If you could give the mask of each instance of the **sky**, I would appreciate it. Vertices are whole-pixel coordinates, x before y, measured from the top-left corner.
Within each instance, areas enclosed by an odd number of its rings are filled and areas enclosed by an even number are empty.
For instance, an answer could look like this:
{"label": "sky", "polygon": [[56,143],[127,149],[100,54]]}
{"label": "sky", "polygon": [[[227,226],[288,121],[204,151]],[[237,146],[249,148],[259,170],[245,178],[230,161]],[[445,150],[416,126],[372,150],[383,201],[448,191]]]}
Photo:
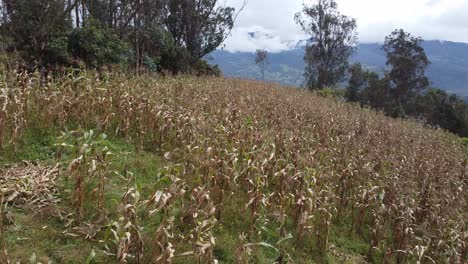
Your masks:
{"label": "sky", "polygon": [[[443,40],[461,42],[468,42],[468,0],[337,0],[339,11],[343,14],[357,19],[359,38],[359,42],[383,42],[385,37],[395,29],[402,28],[414,35],[430,40]],[[229,51],[254,51],[258,49],[265,49],[271,52],[277,52],[288,49],[287,41],[292,42],[308,38],[301,31],[299,26],[294,23],[294,14],[301,10],[303,3],[309,4],[315,2],[312,0],[248,0],[247,7],[239,14],[231,36],[226,42],[225,49]],[[244,0],[225,0],[226,4],[239,9]],[[254,40],[249,37],[249,32],[260,32]]]}

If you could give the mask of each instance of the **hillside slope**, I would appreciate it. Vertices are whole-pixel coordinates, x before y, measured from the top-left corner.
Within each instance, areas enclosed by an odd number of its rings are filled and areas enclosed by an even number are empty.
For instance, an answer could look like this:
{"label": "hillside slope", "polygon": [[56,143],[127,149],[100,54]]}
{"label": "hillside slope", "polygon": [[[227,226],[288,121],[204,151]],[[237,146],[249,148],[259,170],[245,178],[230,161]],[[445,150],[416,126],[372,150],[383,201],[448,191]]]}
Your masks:
{"label": "hillside slope", "polygon": [[[431,63],[428,69],[427,74],[433,86],[446,90],[451,93],[455,93],[461,96],[468,96],[468,44],[464,43],[433,41],[424,41],[423,45]],[[282,84],[300,86],[303,82],[304,63],[303,58],[304,54],[303,47],[301,47],[281,52],[270,54],[270,65],[267,66],[268,71],[267,76],[267,80],[274,81]],[[219,64],[224,73],[228,76],[240,77],[252,79],[259,79],[259,71],[254,62],[254,54],[246,52],[237,52],[233,53],[219,50],[212,53],[213,64]],[[385,54],[381,49],[380,44],[372,43],[374,44],[360,44],[351,61],[362,63],[372,70],[379,72],[384,72],[386,59]]]}
{"label": "hillside slope", "polygon": [[[110,76],[101,81],[90,75],[74,79],[64,78],[42,89],[34,78],[19,82],[7,78],[0,99],[0,163],[16,163],[0,170],[5,207],[8,212],[3,229],[10,260],[25,262],[33,255],[43,262],[72,263],[89,261],[99,263],[137,263],[212,263],[215,259],[221,263],[271,263],[291,260],[295,263],[380,263],[385,262],[414,263],[431,259],[438,263],[466,263],[468,204],[466,193],[468,168],[465,150],[455,136],[411,122],[391,119],[372,111],[295,89],[251,81],[208,78],[154,79],[148,76],[133,78]],[[40,159],[39,163],[17,163],[26,159]]]}

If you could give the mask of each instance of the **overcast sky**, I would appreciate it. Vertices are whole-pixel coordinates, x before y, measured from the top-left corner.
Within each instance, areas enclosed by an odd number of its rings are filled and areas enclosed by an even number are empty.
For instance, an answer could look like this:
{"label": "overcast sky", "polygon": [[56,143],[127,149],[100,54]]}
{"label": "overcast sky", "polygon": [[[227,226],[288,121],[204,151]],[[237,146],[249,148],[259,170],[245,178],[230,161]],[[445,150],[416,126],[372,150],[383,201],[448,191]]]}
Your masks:
{"label": "overcast sky", "polygon": [[[410,32],[414,35],[421,36],[425,39],[432,39],[468,42],[468,0],[336,0],[339,5],[339,9],[341,13],[357,19],[360,42],[383,42],[385,36],[389,34],[393,29],[402,28]],[[301,10],[304,0],[249,0],[247,6],[239,16],[231,37],[227,40],[225,49],[232,51],[253,51],[258,48],[266,49],[272,52],[283,50],[287,46],[282,42],[287,41],[304,39],[299,27],[294,23],[294,14]],[[254,42],[249,38],[247,33],[252,31],[265,32],[274,38],[261,37]],[[244,0],[225,0],[228,5],[239,8]],[[314,2],[313,0],[305,0],[306,4]]]}

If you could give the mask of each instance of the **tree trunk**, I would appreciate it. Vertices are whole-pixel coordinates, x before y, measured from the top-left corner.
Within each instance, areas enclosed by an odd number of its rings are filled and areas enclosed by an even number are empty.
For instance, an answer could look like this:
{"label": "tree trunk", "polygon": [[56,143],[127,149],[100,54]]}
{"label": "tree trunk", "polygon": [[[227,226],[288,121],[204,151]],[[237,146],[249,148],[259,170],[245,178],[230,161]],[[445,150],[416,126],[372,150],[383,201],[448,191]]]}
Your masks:
{"label": "tree trunk", "polygon": [[[72,10],[70,10],[69,17],[71,25],[73,25],[73,23]],[[67,0],[67,9],[71,7],[72,5],[71,0]]]}
{"label": "tree trunk", "polygon": [[85,25],[87,13],[86,15],[86,2],[85,0],[81,0],[82,4],[82,27],[86,26]]}
{"label": "tree trunk", "polygon": [[[75,6],[75,14],[76,24],[76,28],[80,28],[80,19],[79,4],[78,2]],[[77,1],[79,0],[74,0]]]}
{"label": "tree trunk", "polygon": [[115,0],[110,0],[109,3],[109,19],[108,23],[110,28],[113,28],[114,20],[114,10]]}
{"label": "tree trunk", "polygon": [[136,15],[135,20],[135,28],[134,32],[135,36],[135,65],[136,75],[138,76],[140,72],[140,62],[139,64],[140,56],[140,50],[138,34],[138,29],[137,31],[138,23],[138,18]]}

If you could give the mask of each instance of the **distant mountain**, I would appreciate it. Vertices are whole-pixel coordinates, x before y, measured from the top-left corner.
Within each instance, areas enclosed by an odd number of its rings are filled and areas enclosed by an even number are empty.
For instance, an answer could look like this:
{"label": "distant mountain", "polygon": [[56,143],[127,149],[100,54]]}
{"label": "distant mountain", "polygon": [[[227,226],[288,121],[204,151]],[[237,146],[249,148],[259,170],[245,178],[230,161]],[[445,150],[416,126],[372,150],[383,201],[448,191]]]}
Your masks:
{"label": "distant mountain", "polygon": [[[427,74],[431,81],[432,86],[443,89],[450,93],[455,93],[461,96],[468,96],[468,44],[445,41],[424,41],[423,46],[432,64],[428,68]],[[290,49],[276,53],[271,53],[269,59],[270,63],[267,67],[266,80],[276,82],[283,84],[295,86],[301,86],[303,82],[304,63],[303,61],[305,41],[284,43]],[[254,62],[255,53],[251,52],[232,52],[221,50],[217,50],[210,55],[212,64],[218,64],[221,68],[226,76],[239,77],[253,79],[260,79],[259,69]],[[360,62],[368,68],[381,73],[385,70],[386,55],[381,48],[381,44],[375,43],[368,44],[360,44],[355,54],[352,59],[353,62]],[[254,38],[259,33],[251,33]],[[263,37],[272,37],[268,35]]]}

